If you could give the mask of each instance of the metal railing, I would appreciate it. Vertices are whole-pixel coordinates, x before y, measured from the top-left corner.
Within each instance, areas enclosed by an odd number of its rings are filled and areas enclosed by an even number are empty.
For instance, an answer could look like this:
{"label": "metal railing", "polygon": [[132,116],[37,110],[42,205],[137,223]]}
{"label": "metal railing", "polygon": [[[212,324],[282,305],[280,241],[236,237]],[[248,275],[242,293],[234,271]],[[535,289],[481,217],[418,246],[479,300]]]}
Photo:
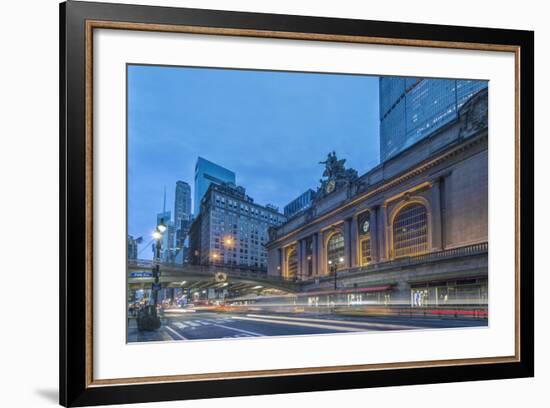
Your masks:
{"label": "metal railing", "polygon": [[[425,253],[419,255],[413,256],[402,257],[387,261],[375,263],[359,267],[354,267],[337,271],[339,276],[343,277],[359,273],[363,273],[400,267],[411,266],[425,263],[436,262],[443,260],[461,257],[478,255],[488,253],[488,242],[483,242],[466,246]],[[306,281],[312,281],[316,279],[324,280],[329,279],[333,279],[332,275],[320,277],[312,277]]]}
{"label": "metal railing", "polygon": [[[281,276],[272,275],[268,275],[266,269],[252,268],[244,268],[239,266],[225,265],[216,265],[212,264],[204,265],[182,264],[167,263],[161,262],[160,266],[163,274],[178,273],[188,273],[208,276],[212,276],[216,273],[223,272],[229,277],[238,278],[248,278],[256,280],[260,280],[276,282],[289,282]],[[156,262],[152,260],[135,259],[137,260],[128,260],[128,268],[152,269]]]}

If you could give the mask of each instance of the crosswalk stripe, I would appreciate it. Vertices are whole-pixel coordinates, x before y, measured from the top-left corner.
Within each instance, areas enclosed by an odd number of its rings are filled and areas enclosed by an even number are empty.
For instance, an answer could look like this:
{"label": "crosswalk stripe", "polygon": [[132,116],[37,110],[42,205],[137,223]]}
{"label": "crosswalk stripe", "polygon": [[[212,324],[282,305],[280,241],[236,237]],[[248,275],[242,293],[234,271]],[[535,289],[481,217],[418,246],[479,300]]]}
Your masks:
{"label": "crosswalk stripe", "polygon": [[198,324],[206,325],[210,325],[211,323],[207,321],[200,320],[196,320],[196,322],[200,323]]}
{"label": "crosswalk stripe", "polygon": [[236,328],[219,324],[214,324],[214,326],[239,332],[240,333],[248,334],[248,335],[256,337],[257,336],[263,336],[265,335],[249,331]]}
{"label": "crosswalk stripe", "polygon": [[175,336],[180,340],[187,340],[187,338],[186,338],[170,327],[169,326],[165,326],[166,330],[167,330]]}

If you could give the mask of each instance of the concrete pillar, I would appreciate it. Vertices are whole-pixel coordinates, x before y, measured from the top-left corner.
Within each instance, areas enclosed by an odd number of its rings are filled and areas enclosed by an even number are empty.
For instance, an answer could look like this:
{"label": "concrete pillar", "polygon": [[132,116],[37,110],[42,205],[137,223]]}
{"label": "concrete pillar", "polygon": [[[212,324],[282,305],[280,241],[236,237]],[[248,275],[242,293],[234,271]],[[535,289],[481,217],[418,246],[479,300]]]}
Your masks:
{"label": "concrete pillar", "polygon": [[387,223],[388,225],[387,216],[387,210],[386,205],[381,205],[378,212],[379,214],[377,226],[378,226],[377,237],[379,241],[379,261],[381,262],[385,261],[389,259],[389,248],[387,248]]}
{"label": "concrete pillar", "polygon": [[431,218],[431,226],[430,224],[431,232],[432,250],[437,251],[442,249],[442,239],[441,216],[441,205],[440,200],[441,196],[440,187],[440,180],[439,178],[432,182],[431,193],[431,207],[432,211]]}
{"label": "concrete pillar", "polygon": [[376,206],[371,209],[370,214],[370,225],[371,253],[371,257],[373,262],[379,262],[379,247],[378,228],[377,215],[379,210],[379,206]]}

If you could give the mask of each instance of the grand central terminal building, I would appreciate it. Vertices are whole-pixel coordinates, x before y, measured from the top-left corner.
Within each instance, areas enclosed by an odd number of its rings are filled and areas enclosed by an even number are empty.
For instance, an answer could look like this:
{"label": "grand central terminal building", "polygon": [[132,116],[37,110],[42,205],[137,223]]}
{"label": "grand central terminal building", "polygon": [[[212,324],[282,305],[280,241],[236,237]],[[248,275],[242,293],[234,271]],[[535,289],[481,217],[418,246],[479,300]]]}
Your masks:
{"label": "grand central terminal building", "polygon": [[486,89],[479,92],[461,107],[456,120],[362,175],[345,167],[345,160],[338,159],[334,152],[328,155],[322,179],[310,207],[295,214],[282,225],[270,228],[267,249],[268,274],[296,281],[309,304],[329,301],[328,293],[352,303],[405,305],[414,307],[456,305],[488,305],[488,97]]}

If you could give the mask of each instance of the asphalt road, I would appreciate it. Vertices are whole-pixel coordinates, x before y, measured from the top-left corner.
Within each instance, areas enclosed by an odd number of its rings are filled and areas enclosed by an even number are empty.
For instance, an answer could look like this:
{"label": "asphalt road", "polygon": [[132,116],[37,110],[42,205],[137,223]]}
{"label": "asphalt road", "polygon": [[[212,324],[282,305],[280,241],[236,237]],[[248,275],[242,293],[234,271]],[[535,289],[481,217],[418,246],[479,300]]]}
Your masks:
{"label": "asphalt road", "polygon": [[139,332],[136,327],[135,320],[131,320],[128,327],[128,342],[178,341],[271,336],[285,336],[391,330],[400,330],[472,327],[487,326],[487,320],[463,319],[414,318],[394,317],[366,317],[346,316],[330,314],[317,315],[307,314],[257,314],[253,313],[241,314],[237,313],[191,312],[179,309],[165,311],[162,321],[162,326],[159,330],[151,332]]}

